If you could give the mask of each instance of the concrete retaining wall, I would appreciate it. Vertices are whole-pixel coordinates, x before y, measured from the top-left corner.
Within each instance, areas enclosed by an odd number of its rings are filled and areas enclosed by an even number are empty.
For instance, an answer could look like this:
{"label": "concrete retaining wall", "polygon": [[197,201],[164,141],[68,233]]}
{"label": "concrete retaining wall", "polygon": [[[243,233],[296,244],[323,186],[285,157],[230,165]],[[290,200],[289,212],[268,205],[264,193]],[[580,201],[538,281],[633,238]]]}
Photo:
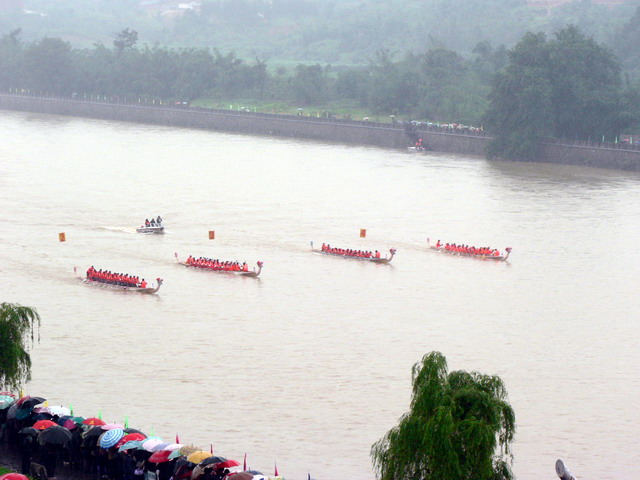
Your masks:
{"label": "concrete retaining wall", "polygon": [[[59,98],[53,98],[0,94],[0,109],[24,111],[163,125],[206,129],[249,134],[311,139],[339,143],[370,145],[386,148],[401,149],[412,144],[402,124],[396,124],[325,119],[321,118],[207,109],[156,104],[116,103]],[[625,148],[621,145],[603,144],[567,144],[559,142],[542,143],[539,161],[543,162],[640,171],[640,149]],[[456,133],[440,128],[419,127],[418,133],[433,151],[477,156],[484,156],[487,144],[492,138],[483,134],[466,133]]]}

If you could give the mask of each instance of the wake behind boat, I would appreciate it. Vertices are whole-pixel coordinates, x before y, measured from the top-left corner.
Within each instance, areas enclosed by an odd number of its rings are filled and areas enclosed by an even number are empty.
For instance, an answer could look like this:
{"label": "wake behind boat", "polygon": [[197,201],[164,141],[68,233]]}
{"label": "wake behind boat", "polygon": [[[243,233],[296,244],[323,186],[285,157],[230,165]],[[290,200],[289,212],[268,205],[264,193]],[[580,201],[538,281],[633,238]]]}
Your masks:
{"label": "wake behind boat", "polygon": [[123,274],[113,273],[109,271],[96,270],[92,267],[88,268],[85,278],[78,273],[77,267],[73,267],[76,278],[88,285],[115,290],[129,291],[147,294],[153,294],[159,291],[164,279],[159,278],[155,279],[157,283],[155,287],[148,285],[144,278],[140,280],[138,277]]}
{"label": "wake behind boat", "polygon": [[310,241],[311,247],[313,252],[325,255],[340,257],[384,264],[390,263],[396,253],[396,249],[392,248],[389,250],[390,256],[381,257],[380,251],[373,251],[375,252],[358,250],[337,248],[323,243],[321,249],[314,249],[313,245],[313,241]]}
{"label": "wake behind boat", "polygon": [[443,244],[438,241],[435,246],[430,244],[430,239],[427,237],[427,242],[430,249],[443,253],[460,256],[469,257],[485,260],[502,261],[506,261],[513,249],[510,247],[505,248],[506,254],[502,254],[499,250],[488,247],[476,247],[464,245],[450,244],[449,243]]}
{"label": "wake behind boat", "polygon": [[226,273],[249,277],[257,277],[260,275],[263,265],[262,261],[257,262],[258,269],[249,270],[246,261],[242,265],[238,262],[214,260],[202,257],[196,258],[192,257],[191,255],[184,261],[180,259],[177,253],[174,253],[176,260],[183,266],[202,269],[222,273]]}

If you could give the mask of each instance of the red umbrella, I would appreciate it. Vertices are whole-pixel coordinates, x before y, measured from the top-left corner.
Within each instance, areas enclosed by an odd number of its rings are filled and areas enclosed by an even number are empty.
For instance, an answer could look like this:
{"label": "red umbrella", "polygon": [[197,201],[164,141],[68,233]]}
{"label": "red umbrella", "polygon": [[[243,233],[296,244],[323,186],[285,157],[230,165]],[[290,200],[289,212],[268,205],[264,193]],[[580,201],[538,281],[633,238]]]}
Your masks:
{"label": "red umbrella", "polygon": [[115,446],[119,447],[125,444],[126,442],[131,441],[139,441],[143,440],[147,438],[144,434],[140,433],[131,433],[122,437]]}
{"label": "red umbrella", "polygon": [[213,465],[217,468],[222,468],[220,469],[228,468],[240,465],[238,461],[231,459],[229,459],[225,461],[220,463],[215,464]]}
{"label": "red umbrella", "polygon": [[164,450],[154,452],[149,458],[148,461],[154,463],[162,463],[171,461],[172,460],[168,458],[171,453],[173,453],[172,451]]}
{"label": "red umbrella", "polygon": [[40,420],[35,423],[34,422],[33,428],[34,428],[38,430],[44,430],[51,427],[55,426],[59,426],[56,423],[50,420]]}
{"label": "red umbrella", "polygon": [[28,480],[30,479],[26,476],[22,474],[18,473],[8,473],[0,476],[0,480]]}
{"label": "red umbrella", "polygon": [[102,420],[102,419],[94,417],[90,417],[90,418],[85,419],[82,423],[86,425],[99,426],[105,425],[107,423]]}

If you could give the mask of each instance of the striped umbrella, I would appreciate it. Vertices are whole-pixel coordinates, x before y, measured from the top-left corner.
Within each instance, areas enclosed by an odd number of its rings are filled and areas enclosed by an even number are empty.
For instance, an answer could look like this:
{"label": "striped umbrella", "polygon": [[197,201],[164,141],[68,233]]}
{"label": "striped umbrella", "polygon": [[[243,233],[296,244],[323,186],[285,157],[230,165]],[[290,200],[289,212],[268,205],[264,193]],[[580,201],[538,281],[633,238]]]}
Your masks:
{"label": "striped umbrella", "polygon": [[116,444],[124,435],[124,429],[112,429],[108,430],[100,436],[100,441],[99,443],[101,448],[107,449],[116,445]]}

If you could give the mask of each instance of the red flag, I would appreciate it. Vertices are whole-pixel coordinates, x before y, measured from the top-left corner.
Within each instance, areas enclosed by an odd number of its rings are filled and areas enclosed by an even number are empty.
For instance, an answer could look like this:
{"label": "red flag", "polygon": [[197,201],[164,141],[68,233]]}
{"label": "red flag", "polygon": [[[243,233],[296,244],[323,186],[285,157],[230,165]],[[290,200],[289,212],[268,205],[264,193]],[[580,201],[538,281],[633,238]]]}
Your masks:
{"label": "red flag", "polygon": [[176,433],[175,442],[177,444],[181,443],[180,442],[178,433]]}
{"label": "red flag", "polygon": [[274,462],[275,469],[274,476],[277,477],[279,476],[277,466],[278,465]]}
{"label": "red flag", "polygon": [[247,469],[247,465],[246,458],[247,460],[247,455],[245,452],[244,456],[243,471],[246,471]]}

